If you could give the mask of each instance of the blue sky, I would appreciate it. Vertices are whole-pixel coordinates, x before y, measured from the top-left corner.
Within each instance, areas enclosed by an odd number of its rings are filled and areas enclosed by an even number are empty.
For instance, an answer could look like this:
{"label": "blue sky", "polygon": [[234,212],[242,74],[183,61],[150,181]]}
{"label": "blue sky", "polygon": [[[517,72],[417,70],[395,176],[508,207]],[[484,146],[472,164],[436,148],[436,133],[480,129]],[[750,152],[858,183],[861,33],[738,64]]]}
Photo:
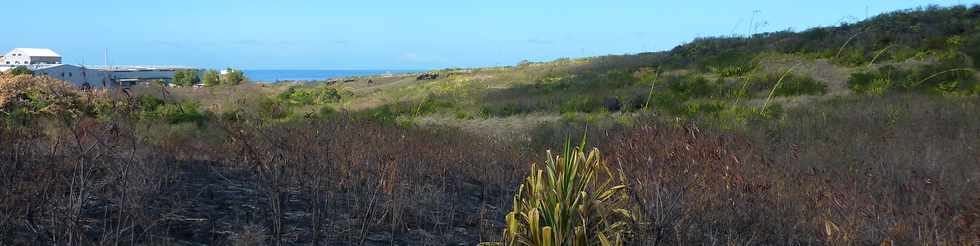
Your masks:
{"label": "blue sky", "polygon": [[853,22],[878,13],[933,4],[945,6],[976,3],[969,1],[867,0],[767,1],[564,0],[560,1],[506,0],[489,1],[445,0],[384,1],[260,0],[179,0],[157,1],[107,0],[57,0],[31,1],[15,0],[0,4],[6,28],[0,38],[0,50],[18,47],[45,47],[54,49],[63,55],[66,63],[103,64],[103,50],[109,47],[111,64],[151,64],[187,65],[208,68],[231,67],[251,69],[422,69],[511,65],[523,60],[542,61],[563,57],[577,57],[665,50],[700,36],[716,36],[833,25],[846,21]]}

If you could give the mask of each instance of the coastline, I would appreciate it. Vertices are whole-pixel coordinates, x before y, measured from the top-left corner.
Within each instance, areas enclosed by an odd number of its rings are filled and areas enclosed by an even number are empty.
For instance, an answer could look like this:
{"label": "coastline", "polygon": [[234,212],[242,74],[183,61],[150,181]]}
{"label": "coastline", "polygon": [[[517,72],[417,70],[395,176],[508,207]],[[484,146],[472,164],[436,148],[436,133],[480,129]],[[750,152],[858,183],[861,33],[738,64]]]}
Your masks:
{"label": "coastline", "polygon": [[249,69],[244,71],[247,77],[252,81],[260,83],[295,82],[329,81],[334,79],[353,78],[382,77],[393,77],[424,72],[428,70],[411,70],[389,69],[342,70],[327,70],[305,69]]}

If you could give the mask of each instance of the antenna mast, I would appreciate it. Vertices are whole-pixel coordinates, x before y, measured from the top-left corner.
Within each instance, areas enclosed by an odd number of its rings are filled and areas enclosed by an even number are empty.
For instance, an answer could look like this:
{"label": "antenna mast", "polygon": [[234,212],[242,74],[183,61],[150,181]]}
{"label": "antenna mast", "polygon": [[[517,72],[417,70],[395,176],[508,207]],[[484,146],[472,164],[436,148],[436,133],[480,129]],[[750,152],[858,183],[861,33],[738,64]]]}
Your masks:
{"label": "antenna mast", "polygon": [[110,83],[115,84],[116,84],[114,79],[112,75],[112,69],[109,64],[109,49],[105,47],[104,54],[104,59],[106,76]]}

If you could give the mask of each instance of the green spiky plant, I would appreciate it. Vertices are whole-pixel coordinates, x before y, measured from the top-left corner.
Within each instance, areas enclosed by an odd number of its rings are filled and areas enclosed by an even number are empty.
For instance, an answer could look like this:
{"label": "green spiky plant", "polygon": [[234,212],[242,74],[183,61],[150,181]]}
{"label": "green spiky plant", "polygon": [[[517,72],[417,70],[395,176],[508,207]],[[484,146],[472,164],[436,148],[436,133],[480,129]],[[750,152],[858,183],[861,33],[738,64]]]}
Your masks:
{"label": "green spiky plant", "polygon": [[513,209],[506,217],[507,228],[504,233],[504,244],[511,245],[555,246],[562,245],[622,245],[627,238],[634,219],[628,208],[630,200],[626,188],[622,172],[614,173],[603,160],[599,151],[593,148],[587,154],[585,140],[575,149],[567,140],[562,154],[557,156],[548,151],[548,158],[543,169],[539,168],[537,164],[532,164],[531,174],[519,188],[513,202]]}

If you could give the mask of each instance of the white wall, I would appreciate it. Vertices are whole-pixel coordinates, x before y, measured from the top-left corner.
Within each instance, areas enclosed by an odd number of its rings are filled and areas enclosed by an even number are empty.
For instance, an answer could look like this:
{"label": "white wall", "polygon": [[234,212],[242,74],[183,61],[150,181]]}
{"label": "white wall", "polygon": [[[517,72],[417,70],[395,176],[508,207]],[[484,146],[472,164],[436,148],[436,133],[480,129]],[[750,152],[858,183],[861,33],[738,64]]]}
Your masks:
{"label": "white wall", "polygon": [[[86,84],[94,88],[114,86],[113,80],[119,81],[136,80],[144,81],[159,80],[170,82],[177,71],[172,69],[120,70],[110,72],[98,69],[84,68],[80,66],[64,64],[58,65],[27,65],[27,67],[33,71],[35,76],[48,76],[60,80],[66,81],[77,86],[82,86]],[[17,65],[0,65],[0,67],[13,69]],[[199,76],[203,76],[203,70],[194,69],[199,73]]]}
{"label": "white wall", "polygon": [[3,56],[4,57],[2,65],[18,65],[41,64],[61,64],[61,57],[31,57],[16,49],[10,51]]}
{"label": "white wall", "polygon": [[112,77],[116,79],[129,79],[152,80],[158,80],[171,81],[177,71],[169,70],[156,70],[152,71],[146,70],[140,70],[138,71],[116,71],[112,72]]}
{"label": "white wall", "polygon": [[70,65],[59,65],[40,68],[34,70],[34,75],[38,75],[49,76],[56,79],[66,81],[77,86],[82,86],[87,83],[89,85],[94,88],[109,86],[110,81],[107,76],[107,73],[102,71],[91,69],[86,69],[78,66]]}

